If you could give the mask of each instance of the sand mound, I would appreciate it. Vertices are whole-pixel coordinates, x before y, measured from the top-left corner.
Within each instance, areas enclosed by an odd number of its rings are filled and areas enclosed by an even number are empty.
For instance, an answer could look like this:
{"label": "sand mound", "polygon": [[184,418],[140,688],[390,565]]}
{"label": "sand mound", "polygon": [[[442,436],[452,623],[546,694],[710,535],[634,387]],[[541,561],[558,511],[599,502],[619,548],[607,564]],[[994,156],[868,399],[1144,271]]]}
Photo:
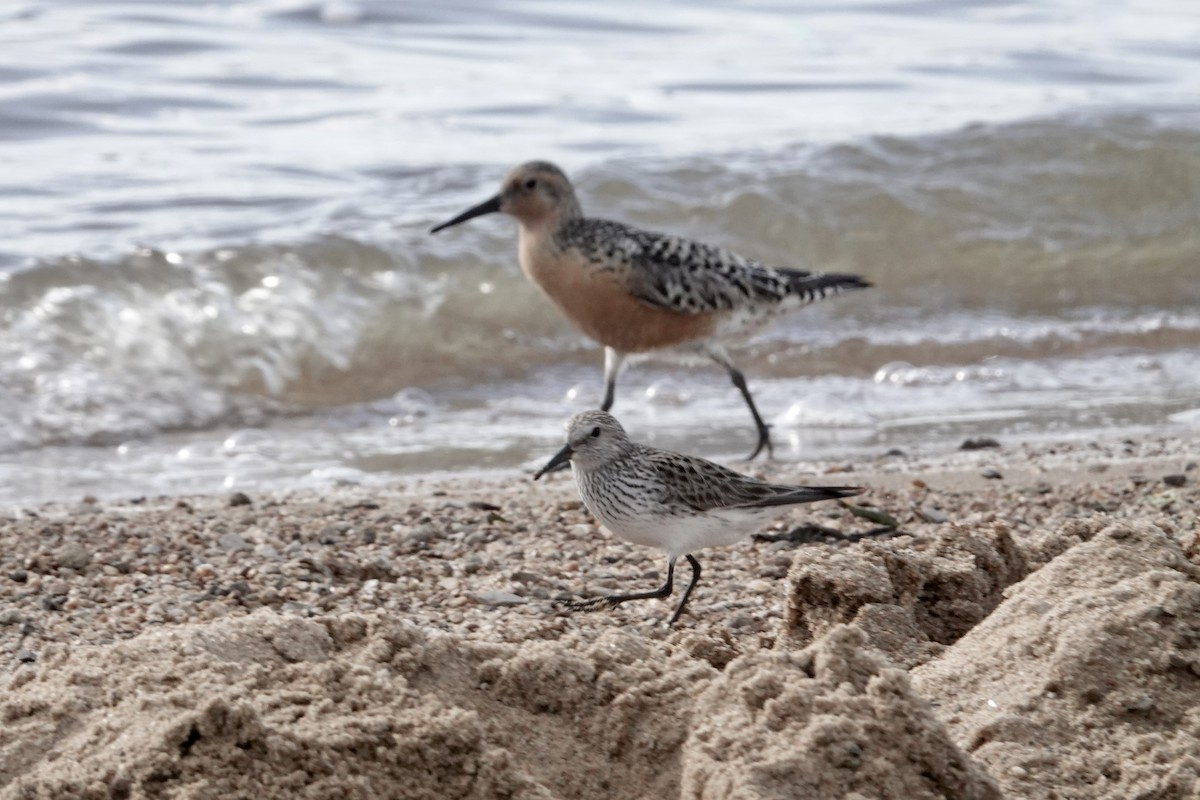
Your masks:
{"label": "sand mound", "polygon": [[[246,618],[152,634],[107,647],[86,647],[47,654],[44,663],[13,678],[0,705],[0,786],[16,778],[0,795],[7,797],[183,797],[516,798],[636,796],[646,787],[662,786],[669,793],[676,777],[646,757],[658,749],[669,759],[684,737],[687,714],[665,713],[688,698],[688,682],[708,680],[716,670],[682,650],[677,658],[652,653],[636,638],[615,631],[585,649],[576,642],[519,648],[466,642],[455,636],[426,637],[411,626],[375,617],[325,618],[313,621],[263,611]],[[637,780],[634,793],[609,782]]]}
{"label": "sand mound", "polygon": [[855,548],[806,548],[798,550],[791,573],[784,635],[792,646],[804,646],[839,624],[850,623],[865,632],[868,642],[902,667],[911,667],[937,656],[1000,604],[1004,588],[1026,576],[1026,560],[1003,525],[993,525],[981,531],[957,526],[919,538],[904,536],[884,541],[865,541]]}
{"label": "sand mound", "polygon": [[954,746],[927,702],[912,692],[906,672],[885,666],[883,661],[864,650],[865,636],[853,628],[839,625],[815,646],[796,652],[761,651],[735,660],[696,702],[706,712],[696,718],[694,733],[685,745],[682,798],[759,798],[767,800],[801,797],[839,798],[852,796],[914,800],[951,797],[966,800],[1001,797],[993,781]]}
{"label": "sand mound", "polygon": [[844,628],[798,654],[761,651],[739,657],[728,641],[681,632],[665,644],[611,629],[588,646],[577,637],[518,646],[471,642],[455,635],[426,635],[409,625],[369,615],[306,620],[261,611],[247,618],[150,634],[120,644],[54,650],[37,667],[14,675],[0,705],[0,795],[6,798],[293,797],[404,798],[623,798],[693,796],[781,797],[801,786],[822,796],[883,783],[889,797],[996,797],[987,777],[968,763],[901,672],[863,651],[861,634]]}
{"label": "sand mound", "polygon": [[[914,687],[939,703],[939,713],[958,742],[998,778],[1009,795],[1025,798],[1192,798],[1200,795],[1200,570],[1188,560],[1182,545],[1154,524],[1119,522],[1058,557],[1010,591],[1010,598],[939,658],[913,671]],[[1186,535],[1187,549],[1194,550],[1196,530]],[[1087,535],[1082,527],[1073,525],[1066,536]]]}

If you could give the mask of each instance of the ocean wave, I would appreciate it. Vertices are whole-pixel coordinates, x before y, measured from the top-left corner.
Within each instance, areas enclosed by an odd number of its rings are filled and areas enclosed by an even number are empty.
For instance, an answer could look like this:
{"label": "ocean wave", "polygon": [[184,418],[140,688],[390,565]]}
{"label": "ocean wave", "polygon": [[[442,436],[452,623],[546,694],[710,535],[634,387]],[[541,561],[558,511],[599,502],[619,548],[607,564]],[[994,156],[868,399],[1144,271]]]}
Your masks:
{"label": "ocean wave", "polygon": [[[995,355],[1033,359],[1123,348],[1167,349],[1195,345],[1200,337],[1200,134],[1133,116],[1032,121],[907,139],[891,138],[728,159],[690,158],[667,164],[621,161],[576,175],[587,211],[724,244],[773,264],[864,273],[877,287],[798,312],[756,340],[746,358],[776,378],[815,372],[869,375],[888,362],[967,363]],[[574,332],[516,271],[513,224],[497,217],[430,238],[422,221],[354,236],[308,236],[292,244],[235,244],[178,253],[142,247],[110,260],[67,255],[28,263],[0,278],[0,410],[10,421],[0,439],[5,451],[57,443],[108,443],[170,430],[205,428],[389,398],[405,388],[428,392],[521,379],[548,365],[598,363],[598,349]],[[453,167],[408,176],[440,200],[427,219],[438,219],[444,203],[472,200],[485,171]]]}

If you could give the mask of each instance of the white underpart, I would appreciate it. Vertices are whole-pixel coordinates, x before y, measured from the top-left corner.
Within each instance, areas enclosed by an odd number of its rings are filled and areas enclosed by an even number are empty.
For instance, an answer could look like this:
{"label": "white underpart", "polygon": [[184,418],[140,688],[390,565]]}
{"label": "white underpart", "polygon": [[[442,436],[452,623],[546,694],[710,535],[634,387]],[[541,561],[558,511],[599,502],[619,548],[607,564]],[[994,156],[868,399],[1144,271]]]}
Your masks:
{"label": "white underpart", "polygon": [[602,509],[594,508],[589,504],[589,508],[601,523],[619,538],[637,544],[659,548],[676,558],[708,547],[728,545],[739,542],[758,530],[773,517],[781,513],[785,509],[716,509],[703,513],[672,515],[646,513],[615,516],[599,513]]}

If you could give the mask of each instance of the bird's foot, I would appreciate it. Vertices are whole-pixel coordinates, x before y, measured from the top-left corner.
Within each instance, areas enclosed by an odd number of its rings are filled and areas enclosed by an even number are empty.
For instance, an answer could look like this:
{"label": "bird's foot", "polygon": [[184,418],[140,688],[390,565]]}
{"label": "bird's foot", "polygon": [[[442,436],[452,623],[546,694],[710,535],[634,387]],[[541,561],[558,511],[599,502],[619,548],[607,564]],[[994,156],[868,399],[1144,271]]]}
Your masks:
{"label": "bird's foot", "polygon": [[571,611],[593,612],[605,609],[613,609],[617,604],[610,602],[610,597],[597,597],[587,599],[559,601],[555,603],[556,607]]}
{"label": "bird's foot", "polygon": [[759,439],[755,448],[746,459],[746,461],[752,461],[765,449],[767,453],[767,459],[774,459],[773,448],[773,444],[770,437],[770,425],[765,425],[759,429]]}

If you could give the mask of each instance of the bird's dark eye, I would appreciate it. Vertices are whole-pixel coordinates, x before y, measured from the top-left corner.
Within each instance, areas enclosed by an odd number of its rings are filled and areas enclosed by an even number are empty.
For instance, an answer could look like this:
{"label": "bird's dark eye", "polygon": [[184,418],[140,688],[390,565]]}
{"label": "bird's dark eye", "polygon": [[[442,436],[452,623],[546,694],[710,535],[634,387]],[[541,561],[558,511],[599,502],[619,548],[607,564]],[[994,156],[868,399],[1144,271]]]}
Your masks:
{"label": "bird's dark eye", "polygon": [[534,189],[537,184],[537,180],[534,178],[530,178],[524,182],[525,188],[530,189]]}
{"label": "bird's dark eye", "polygon": [[601,430],[599,426],[593,428],[590,435],[594,438],[598,438],[600,436]]}

